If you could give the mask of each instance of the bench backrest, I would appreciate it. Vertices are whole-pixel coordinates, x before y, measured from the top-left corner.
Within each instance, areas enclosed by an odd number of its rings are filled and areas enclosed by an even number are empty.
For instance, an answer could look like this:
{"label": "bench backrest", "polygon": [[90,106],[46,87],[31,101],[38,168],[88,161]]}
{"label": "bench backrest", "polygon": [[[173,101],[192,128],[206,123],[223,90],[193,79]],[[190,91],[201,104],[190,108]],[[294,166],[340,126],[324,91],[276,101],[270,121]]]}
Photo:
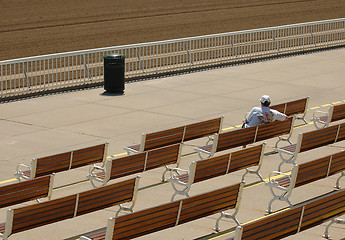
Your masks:
{"label": "bench backrest", "polygon": [[219,134],[218,136],[216,135],[217,140],[216,152],[228,149],[245,145],[264,140],[274,137],[292,133],[294,117],[289,117],[283,121],[276,121],[269,123],[263,124],[256,126],[245,128],[243,128]]}
{"label": "bench backrest", "polygon": [[270,123],[262,124],[261,124],[257,126],[257,130],[255,142],[261,141],[264,140],[283,135],[290,134],[291,134],[293,128],[293,124],[294,118],[289,116],[286,120],[282,121],[275,121]]}
{"label": "bench backrest", "polygon": [[331,119],[331,123],[332,122],[340,120],[345,119],[345,104],[341,104],[337,105],[334,105],[330,106],[333,108]]}
{"label": "bench backrest", "polygon": [[345,150],[337,153],[327,156],[308,162],[299,165],[299,170],[297,176],[295,187],[298,187],[311,182],[319,180],[338,173],[345,170]]}
{"label": "bench backrest", "polygon": [[244,183],[240,183],[227,187],[181,200],[176,201],[162,205],[139,211],[118,217],[109,219],[106,231],[97,232],[93,234],[88,235],[86,239],[130,239],[148,234],[154,232],[181,224],[231,208],[238,208],[239,203]]}
{"label": "bench backrest", "polygon": [[299,152],[303,152],[312,149],[316,148],[341,141],[345,139],[345,124],[343,123],[344,124],[340,124],[308,132],[304,133],[301,133],[300,149]]}
{"label": "bench backrest", "polygon": [[184,131],[184,126],[183,126],[175,128],[161,131],[152,133],[144,134],[144,143],[142,139],[141,147],[141,151],[145,151],[160,147],[178,143],[181,143],[183,139]]}
{"label": "bench backrest", "polygon": [[53,200],[18,208],[8,210],[7,215],[5,231],[5,235],[8,236],[12,234],[63,220],[112,206],[131,201],[136,193],[138,182],[138,178],[134,178],[129,180],[88,191]]}
{"label": "bench backrest", "polygon": [[104,161],[106,158],[107,147],[108,143],[104,143],[106,144],[102,144],[85,148],[63,153],[45,157],[39,158],[35,158],[32,160],[30,178],[32,179],[37,177],[59,172],[65,171],[73,168],[77,168],[83,166]]}
{"label": "bench backrest", "polygon": [[185,126],[185,129],[183,141],[186,141],[195,139],[203,137],[212,135],[216,133],[220,133],[222,128],[222,126],[223,116],[218,118],[212,119],[205,121],[200,122],[191,124]]}
{"label": "bench backrest", "polygon": [[274,109],[278,111],[287,115],[287,116],[291,116],[297,114],[303,114],[306,112],[308,103],[309,97],[307,97],[305,98],[288,102],[270,106],[271,109]]}
{"label": "bench backrest", "polygon": [[345,213],[345,207],[344,203],[345,199],[345,189],[344,189],[316,199],[306,203],[301,206],[296,207],[273,214],[272,214],[267,217],[237,227],[234,239],[237,240],[262,239],[279,239],[296,234],[301,231],[311,228],[337,216]]}
{"label": "bench backrest", "polygon": [[0,188],[0,208],[6,207],[17,204],[37,199],[46,197],[50,199],[52,193],[53,187],[53,181],[54,175],[47,175],[31,180],[4,186]]}
{"label": "bench backrest", "polygon": [[237,227],[236,231],[235,240],[241,240],[264,239],[280,239],[297,233],[302,211],[302,207],[298,207],[296,208],[290,209],[276,214],[272,214],[267,217],[263,218],[257,220],[241,226]]}
{"label": "bench backrest", "polygon": [[160,147],[182,142],[199,138],[217,133],[221,131],[223,116],[218,118],[212,119],[204,121],[183,126],[161,131],[145,134],[143,135],[140,146],[140,152],[145,151]]}
{"label": "bench backrest", "polygon": [[[217,134],[215,140],[213,144],[217,144],[215,152],[216,151],[217,152],[240,146],[246,145],[254,142],[257,127],[253,125],[253,127],[238,129],[231,131],[221,133],[217,136]],[[218,136],[218,140],[216,140],[216,139]]]}
{"label": "bench backrest", "polygon": [[320,224],[328,220],[345,213],[345,204],[344,206],[345,198],[345,189],[343,189],[330,194],[312,201],[304,205],[303,217],[301,222],[300,231],[305,230]]}
{"label": "bench backrest", "polygon": [[109,170],[106,166],[106,171],[109,175],[105,181],[136,173],[142,172],[147,170],[171,164],[179,164],[181,152],[181,143],[171,145],[151,150],[141,153],[131,155],[120,158],[110,160],[106,161],[109,162]]}
{"label": "bench backrest", "polygon": [[252,147],[251,147],[215,157],[210,158],[196,161],[196,168],[194,178],[194,182],[198,182],[209,179],[214,177],[223,175],[228,173],[233,172],[253,166],[256,166],[260,164],[263,154],[264,144]]}

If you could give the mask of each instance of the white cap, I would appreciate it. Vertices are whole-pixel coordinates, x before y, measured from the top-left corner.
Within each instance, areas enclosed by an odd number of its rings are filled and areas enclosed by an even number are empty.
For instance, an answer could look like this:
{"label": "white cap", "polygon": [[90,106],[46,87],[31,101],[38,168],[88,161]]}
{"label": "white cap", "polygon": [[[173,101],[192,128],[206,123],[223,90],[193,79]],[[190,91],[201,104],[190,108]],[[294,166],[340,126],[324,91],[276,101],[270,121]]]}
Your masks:
{"label": "white cap", "polygon": [[270,104],[271,100],[270,97],[267,95],[263,95],[260,100],[261,103],[269,102]]}

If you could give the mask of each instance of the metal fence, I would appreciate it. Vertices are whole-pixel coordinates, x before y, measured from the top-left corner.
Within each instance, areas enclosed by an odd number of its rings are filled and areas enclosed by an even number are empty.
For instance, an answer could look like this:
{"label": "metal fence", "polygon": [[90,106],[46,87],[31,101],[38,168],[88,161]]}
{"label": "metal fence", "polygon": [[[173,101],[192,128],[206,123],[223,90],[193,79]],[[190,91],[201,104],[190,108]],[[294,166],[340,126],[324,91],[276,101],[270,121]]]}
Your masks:
{"label": "metal fence", "polygon": [[103,84],[103,56],[113,53],[118,53],[126,56],[125,67],[125,76],[127,80],[175,71],[181,71],[213,65],[223,64],[285,54],[344,45],[345,41],[345,18],[330,20],[250,30],[163,41],[146,43],[79,51],[31,57],[4,61],[0,61],[0,99],[59,89],[64,89],[70,87],[97,84]]}

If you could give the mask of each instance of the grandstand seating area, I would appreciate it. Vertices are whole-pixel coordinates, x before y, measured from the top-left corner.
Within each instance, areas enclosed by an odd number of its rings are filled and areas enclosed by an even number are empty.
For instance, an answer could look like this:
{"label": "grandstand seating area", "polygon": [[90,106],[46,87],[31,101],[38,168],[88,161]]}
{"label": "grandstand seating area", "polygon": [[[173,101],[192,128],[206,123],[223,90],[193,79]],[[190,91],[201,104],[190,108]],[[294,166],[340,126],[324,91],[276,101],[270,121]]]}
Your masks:
{"label": "grandstand seating area", "polygon": [[[341,183],[345,174],[342,167],[345,134],[343,118],[328,122],[326,126],[316,130],[311,119],[315,112],[331,106],[342,116],[339,106],[345,103],[341,98],[345,85],[342,78],[343,62],[339,63],[345,56],[345,49],[340,49],[182,75],[151,81],[129,83],[123,96],[103,93],[99,88],[53,95],[1,104],[0,108],[3,137],[0,141],[0,149],[3,153],[0,186],[1,217],[0,238],[17,240],[22,239],[42,239],[49,236],[53,239],[75,240],[136,238],[145,239],[282,239],[289,236],[307,240],[322,239],[326,226],[325,222],[332,220],[326,235],[338,239],[345,235],[345,227],[334,228],[335,224],[344,222],[341,217],[345,212],[345,193]],[[299,108],[286,122],[275,122],[246,129],[246,134],[240,133],[244,113],[259,104],[259,96],[269,93],[275,106],[283,111]],[[293,160],[281,166],[280,149],[299,145],[301,136],[312,136],[302,150],[293,154]],[[128,153],[123,150],[138,143],[140,136],[155,136],[155,146]],[[221,149],[212,151],[212,156],[200,159],[195,149],[206,145],[228,144]],[[283,191],[283,195],[274,195],[274,205],[270,191],[270,184]],[[177,182],[188,190],[180,192],[170,186]],[[281,73],[289,67],[296,72],[285,75]],[[272,204],[274,211],[266,212],[268,204]],[[324,81],[324,75],[331,77],[334,81]],[[211,130],[206,127],[211,121],[214,125]],[[11,203],[12,194],[19,198]],[[222,134],[232,137],[220,140]],[[19,169],[25,165],[25,170]]]}

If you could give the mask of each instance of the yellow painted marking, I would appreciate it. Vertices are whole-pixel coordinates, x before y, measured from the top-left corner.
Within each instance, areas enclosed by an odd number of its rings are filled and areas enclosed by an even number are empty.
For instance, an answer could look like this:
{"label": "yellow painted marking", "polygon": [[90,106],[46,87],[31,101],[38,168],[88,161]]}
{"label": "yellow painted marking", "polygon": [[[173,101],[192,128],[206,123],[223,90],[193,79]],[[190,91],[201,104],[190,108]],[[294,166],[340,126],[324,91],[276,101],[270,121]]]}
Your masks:
{"label": "yellow painted marking", "polygon": [[15,177],[14,179],[4,180],[6,181],[1,181],[0,184],[2,184],[12,182],[17,180]]}
{"label": "yellow painted marking", "polygon": [[222,129],[222,131],[231,130],[229,129],[234,129],[236,127],[230,127]]}
{"label": "yellow painted marking", "polygon": [[319,106],[315,107],[309,109],[312,110],[320,108]]}
{"label": "yellow painted marking", "polygon": [[294,127],[295,129],[307,126],[313,124],[313,122],[308,122],[310,123],[306,124],[300,126]]}
{"label": "yellow painted marking", "polygon": [[325,105],[321,105],[321,107],[331,106],[331,104],[323,104]]}
{"label": "yellow painted marking", "polygon": [[338,104],[343,102],[341,101],[337,101],[339,102],[334,102],[331,104]]}

